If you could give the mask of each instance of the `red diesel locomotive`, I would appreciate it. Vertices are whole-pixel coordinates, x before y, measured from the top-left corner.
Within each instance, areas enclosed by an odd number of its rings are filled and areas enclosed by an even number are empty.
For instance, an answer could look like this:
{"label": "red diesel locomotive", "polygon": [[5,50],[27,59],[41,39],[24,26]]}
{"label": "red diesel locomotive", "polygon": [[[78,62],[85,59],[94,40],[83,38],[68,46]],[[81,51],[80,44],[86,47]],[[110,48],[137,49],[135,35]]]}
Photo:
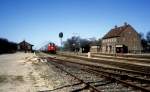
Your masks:
{"label": "red diesel locomotive", "polygon": [[51,53],[55,54],[57,49],[57,46],[53,43],[51,42],[49,43],[44,46],[40,48],[41,51],[47,53]]}
{"label": "red diesel locomotive", "polygon": [[53,43],[49,43],[47,48],[47,52],[52,53],[54,53],[55,55],[56,51],[56,45]]}

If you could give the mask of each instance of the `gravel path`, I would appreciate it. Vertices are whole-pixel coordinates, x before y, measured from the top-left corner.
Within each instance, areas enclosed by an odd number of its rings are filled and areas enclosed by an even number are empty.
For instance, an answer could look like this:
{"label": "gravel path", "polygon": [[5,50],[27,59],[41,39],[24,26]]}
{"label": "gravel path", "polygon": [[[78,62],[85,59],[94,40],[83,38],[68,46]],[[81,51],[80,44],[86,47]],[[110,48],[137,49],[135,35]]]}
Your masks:
{"label": "gravel path", "polygon": [[[56,92],[69,92],[69,90],[71,89],[67,88],[77,83],[79,82],[77,82],[69,76],[67,74],[63,73],[57,69],[52,65],[47,65],[44,60],[40,60],[38,57],[31,53],[23,53],[17,52],[19,53],[10,54],[0,55],[0,92],[41,92],[49,91]],[[73,83],[71,82],[74,81]]]}
{"label": "gravel path", "polygon": [[[38,91],[38,87],[35,86],[37,86],[39,82],[38,82],[39,80],[42,81],[42,78],[39,78],[38,73],[34,70],[32,62],[31,63],[29,59],[34,58],[34,55],[30,53],[13,53],[15,54],[10,54],[0,55],[0,92],[36,92]],[[36,80],[33,79],[38,79],[38,81]],[[41,82],[40,84],[42,84]]]}

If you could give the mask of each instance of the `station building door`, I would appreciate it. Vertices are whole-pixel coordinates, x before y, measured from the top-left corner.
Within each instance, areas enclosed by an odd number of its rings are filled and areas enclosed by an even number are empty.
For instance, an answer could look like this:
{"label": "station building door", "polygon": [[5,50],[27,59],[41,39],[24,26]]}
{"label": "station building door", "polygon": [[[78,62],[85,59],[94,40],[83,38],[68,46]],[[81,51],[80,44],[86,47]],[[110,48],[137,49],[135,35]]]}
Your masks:
{"label": "station building door", "polygon": [[116,53],[128,53],[128,47],[124,45],[116,45]]}

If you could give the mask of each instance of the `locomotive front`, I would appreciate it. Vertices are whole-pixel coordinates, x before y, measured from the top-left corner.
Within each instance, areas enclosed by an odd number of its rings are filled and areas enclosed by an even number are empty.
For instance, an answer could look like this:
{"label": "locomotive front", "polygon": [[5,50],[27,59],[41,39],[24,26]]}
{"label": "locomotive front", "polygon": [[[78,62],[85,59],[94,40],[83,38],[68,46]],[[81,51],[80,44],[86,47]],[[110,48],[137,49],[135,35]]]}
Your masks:
{"label": "locomotive front", "polygon": [[48,46],[48,52],[50,53],[54,53],[55,55],[56,51],[56,45],[53,43],[49,43]]}

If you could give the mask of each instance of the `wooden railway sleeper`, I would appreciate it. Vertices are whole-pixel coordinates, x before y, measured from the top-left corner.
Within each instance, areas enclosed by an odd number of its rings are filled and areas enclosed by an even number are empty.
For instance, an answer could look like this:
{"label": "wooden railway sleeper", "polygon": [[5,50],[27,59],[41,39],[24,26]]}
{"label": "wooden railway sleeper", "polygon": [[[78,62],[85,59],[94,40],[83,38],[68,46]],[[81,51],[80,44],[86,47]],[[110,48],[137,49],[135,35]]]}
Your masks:
{"label": "wooden railway sleeper", "polygon": [[81,79],[80,79],[74,75],[65,70],[54,64],[53,63],[54,66],[61,70],[65,72],[71,76],[78,80],[82,83],[86,85],[86,87],[84,88],[88,89],[86,88],[91,88],[93,90],[95,90],[91,92],[102,92],[95,87],[85,82]]}

